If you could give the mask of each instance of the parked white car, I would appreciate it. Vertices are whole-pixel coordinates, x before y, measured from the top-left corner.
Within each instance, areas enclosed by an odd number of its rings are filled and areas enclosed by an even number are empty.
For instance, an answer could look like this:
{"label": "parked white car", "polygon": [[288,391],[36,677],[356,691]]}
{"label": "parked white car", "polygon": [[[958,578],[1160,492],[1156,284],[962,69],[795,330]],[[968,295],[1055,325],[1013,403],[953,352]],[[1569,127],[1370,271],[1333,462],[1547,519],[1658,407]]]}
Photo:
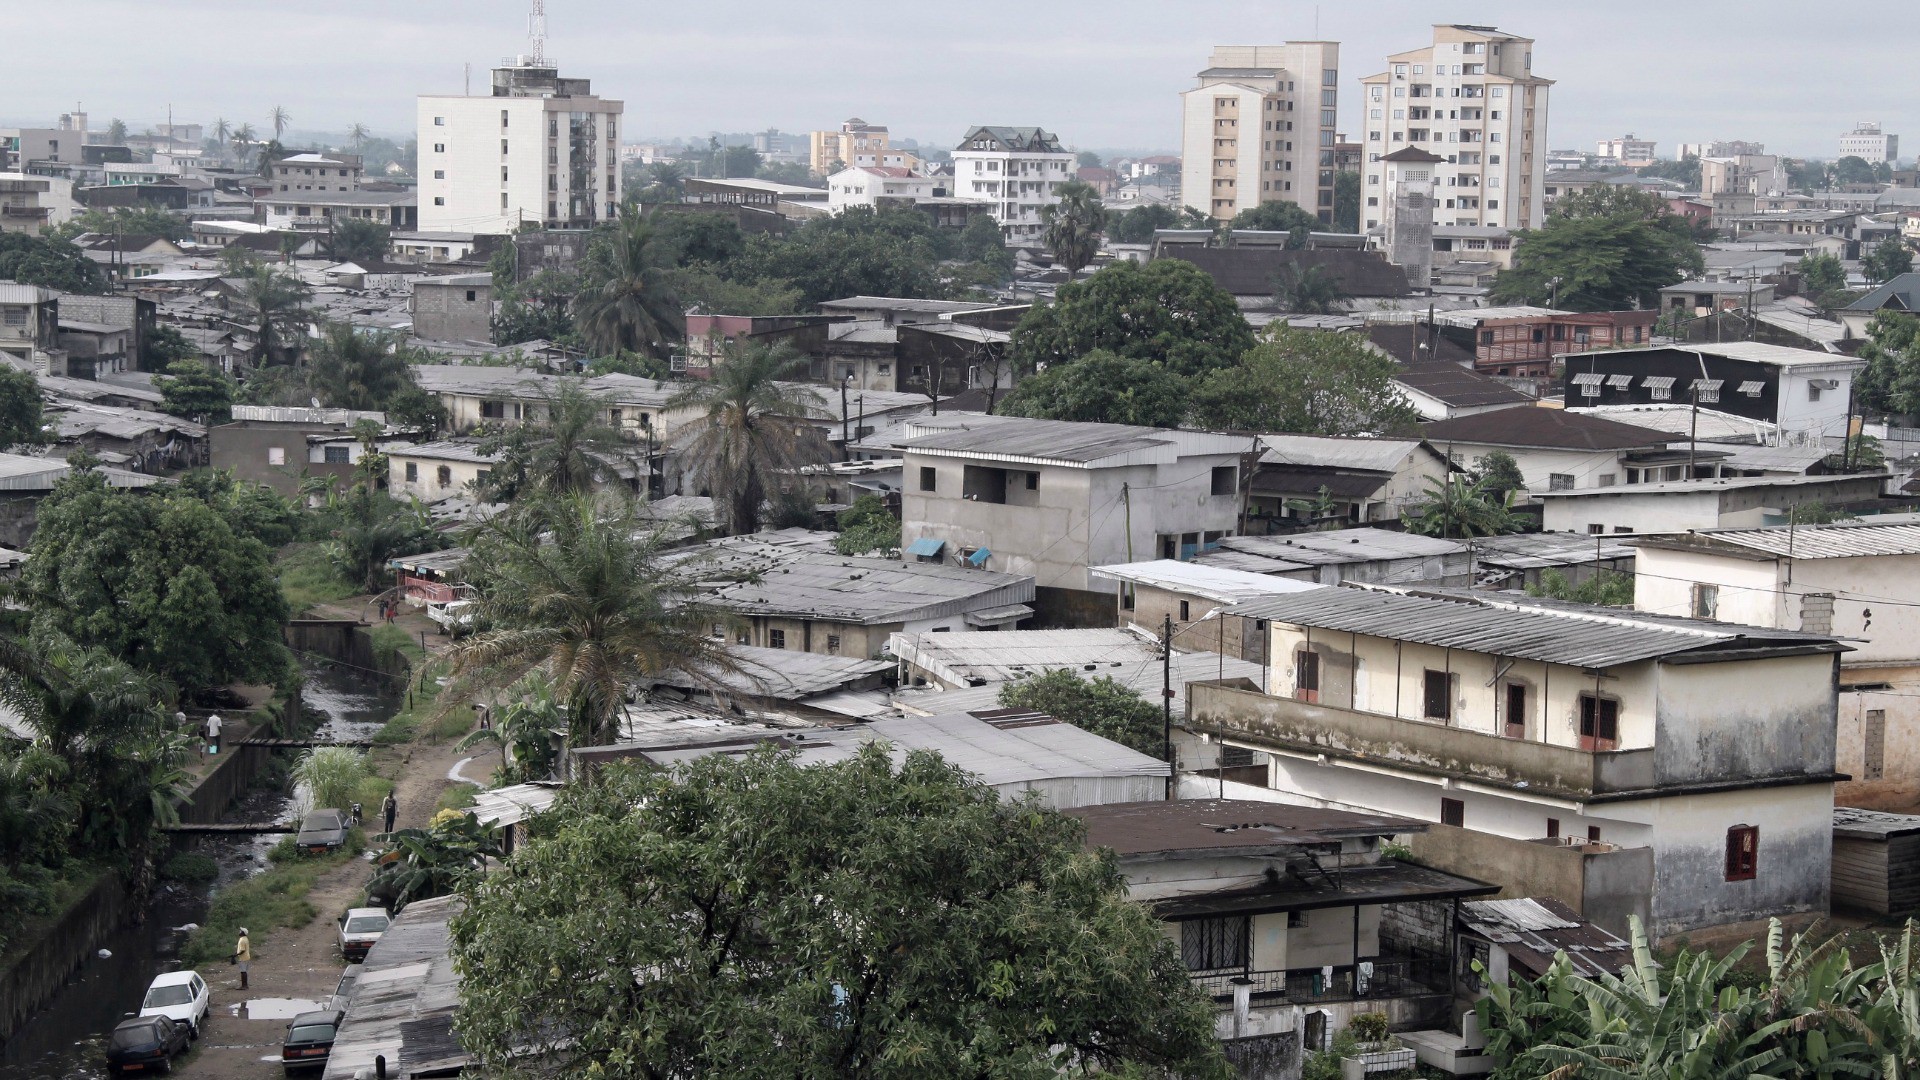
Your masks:
{"label": "parked white car", "polygon": [[341,917],[339,932],[340,949],[346,961],[353,964],[364,961],[370,949],[380,938],[391,922],[388,912],[380,908],[351,908]]}
{"label": "parked white car", "polygon": [[141,1006],[139,1017],[162,1016],[187,1026],[191,1038],[197,1039],[210,1007],[210,987],[194,970],[184,970],[161,974],[152,981]]}

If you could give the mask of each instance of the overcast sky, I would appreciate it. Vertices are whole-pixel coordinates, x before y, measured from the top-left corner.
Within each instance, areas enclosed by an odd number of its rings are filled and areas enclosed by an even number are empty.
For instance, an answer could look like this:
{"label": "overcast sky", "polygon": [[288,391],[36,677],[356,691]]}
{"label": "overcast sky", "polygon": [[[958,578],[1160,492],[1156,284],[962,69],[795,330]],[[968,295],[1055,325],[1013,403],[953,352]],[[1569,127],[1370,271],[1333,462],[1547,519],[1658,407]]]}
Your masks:
{"label": "overcast sky", "polygon": [[[1536,39],[1535,72],[1552,80],[1550,145],[1592,150],[1596,138],[1629,132],[1656,140],[1664,157],[1676,142],[1745,137],[1791,155],[1834,156],[1837,137],[1857,120],[1880,120],[1920,151],[1920,131],[1907,125],[1920,103],[1920,68],[1910,57],[1920,30],[1920,3],[1813,5],[1764,0],[1683,8],[1662,0],[1320,3],[1229,0],[1106,0],[1101,4],[997,0],[834,0],[813,4],[751,0],[645,4],[629,0],[548,0],[549,50],[567,76],[591,78],[598,94],[624,99],[629,138],[767,129],[810,131],[856,115],[922,141],[951,145],[973,124],[1043,125],[1074,147],[1178,149],[1178,98],[1217,42],[1253,44],[1320,37],[1342,43],[1342,130],[1359,131],[1357,78],[1382,70],[1386,54],[1425,45],[1436,18],[1486,24]],[[97,128],[118,115],[137,131],[172,114],[182,122],[245,121],[262,130],[272,105],[285,105],[299,133],[364,122],[382,135],[412,135],[414,94],[460,92],[464,62],[481,88],[498,58],[526,50],[527,0],[138,0],[15,1],[6,5],[6,35],[45,47],[8,49],[0,70],[0,123],[45,124],[82,102]]]}

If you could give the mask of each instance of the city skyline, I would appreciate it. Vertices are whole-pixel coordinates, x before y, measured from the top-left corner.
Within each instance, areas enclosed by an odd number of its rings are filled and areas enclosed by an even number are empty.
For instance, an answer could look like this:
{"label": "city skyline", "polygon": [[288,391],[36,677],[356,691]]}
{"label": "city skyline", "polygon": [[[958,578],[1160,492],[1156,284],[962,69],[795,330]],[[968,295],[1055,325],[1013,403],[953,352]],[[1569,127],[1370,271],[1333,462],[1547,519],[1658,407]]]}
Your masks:
{"label": "city skyline", "polygon": [[[1712,39],[1651,33],[1635,12],[1661,13],[1652,2],[1573,9],[1490,1],[1452,12],[1400,1],[1351,8],[1283,2],[1256,19],[1223,0],[1194,0],[1171,26],[1164,8],[1123,0],[1089,22],[1082,12],[991,2],[964,10],[921,10],[903,24],[894,8],[863,0],[837,5],[837,19],[747,2],[648,12],[643,20],[610,0],[557,0],[549,6],[549,51],[570,74],[593,79],[598,93],[627,103],[628,130],[635,139],[776,128],[797,133],[831,126],[856,115],[933,146],[949,146],[974,123],[1042,125],[1076,148],[1172,149],[1180,145],[1180,99],[1213,46],[1319,39],[1341,43],[1340,124],[1349,135],[1360,130],[1360,79],[1381,69],[1387,55],[1424,44],[1437,17],[1491,26],[1536,39],[1535,71],[1556,82],[1549,125],[1551,148],[1591,150],[1597,139],[1630,133],[1657,141],[1663,158],[1680,142],[1743,137],[1796,156],[1836,156],[1839,136],[1859,121],[1876,120],[1898,135],[1907,125],[1894,103],[1920,99],[1920,76],[1898,62],[1902,31],[1920,30],[1920,11],[1882,11],[1868,40],[1837,25],[1806,24],[1783,2],[1751,5],[1738,26],[1715,26]],[[101,63],[77,67],[49,49],[16,58],[0,122],[44,125],[80,104],[97,128],[120,116],[135,132],[167,119],[211,124],[217,116],[259,127],[274,104],[290,110],[296,132],[342,131],[359,122],[388,137],[411,135],[415,95],[462,91],[462,65],[471,63],[477,88],[500,58],[526,51],[526,0],[416,3],[401,9],[367,0],[343,0],[326,10],[263,9],[229,0],[179,0],[163,10],[113,0],[24,10],[12,16],[24,40],[68,40],[105,24],[134,30],[90,43]],[[1835,61],[1823,69],[1800,69],[1830,39]],[[1845,77],[1862,69],[1885,72],[1872,82]],[[186,49],[212,62],[181,65]]]}

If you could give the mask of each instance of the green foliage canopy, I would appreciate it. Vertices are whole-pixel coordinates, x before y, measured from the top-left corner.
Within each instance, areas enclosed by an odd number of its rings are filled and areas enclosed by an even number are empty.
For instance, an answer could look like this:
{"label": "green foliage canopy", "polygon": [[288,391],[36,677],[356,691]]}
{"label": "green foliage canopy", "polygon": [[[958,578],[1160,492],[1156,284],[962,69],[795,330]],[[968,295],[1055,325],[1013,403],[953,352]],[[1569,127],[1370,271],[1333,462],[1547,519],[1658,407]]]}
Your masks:
{"label": "green foliage canopy", "polygon": [[1128,424],[1170,428],[1178,425],[1186,413],[1189,381],[1152,360],[1118,355],[1106,349],[1096,349],[1078,360],[1054,364],[1020,381],[996,408],[1000,414],[1069,421]]}
{"label": "green foliage canopy", "polygon": [[1193,392],[1189,414],[1196,425],[1210,428],[1331,435],[1406,432],[1418,422],[1419,417],[1392,379],[1399,367],[1393,360],[1367,348],[1362,340],[1350,335],[1294,328],[1276,322],[1265,329],[1259,344],[1247,352],[1241,364],[1207,373]]}
{"label": "green foliage canopy", "polygon": [[1126,685],[1106,676],[1084,681],[1067,669],[1051,669],[1040,675],[1008,683],[1000,690],[999,703],[1004,707],[1038,711],[1161,760],[1165,758],[1165,718],[1161,708],[1147,701]]}
{"label": "green foliage canopy", "polygon": [[1143,265],[1129,261],[1110,264],[1083,281],[1061,287],[1053,305],[1037,305],[1024,316],[1012,334],[1011,354],[1021,371],[1075,360],[1101,348],[1123,357],[1155,361],[1181,376],[1194,377],[1232,364],[1255,343],[1253,334],[1233,297],[1219,288],[1205,272],[1185,260],[1166,258]]}
{"label": "green foliage canopy", "polygon": [[1587,190],[1562,196],[1540,230],[1524,230],[1516,236],[1513,266],[1497,275],[1491,297],[1497,303],[1544,305],[1555,301],[1563,310],[1602,311],[1658,306],[1659,290],[1701,272],[1704,264],[1689,221],[1671,212],[1661,197],[1625,186],[1595,185]]}

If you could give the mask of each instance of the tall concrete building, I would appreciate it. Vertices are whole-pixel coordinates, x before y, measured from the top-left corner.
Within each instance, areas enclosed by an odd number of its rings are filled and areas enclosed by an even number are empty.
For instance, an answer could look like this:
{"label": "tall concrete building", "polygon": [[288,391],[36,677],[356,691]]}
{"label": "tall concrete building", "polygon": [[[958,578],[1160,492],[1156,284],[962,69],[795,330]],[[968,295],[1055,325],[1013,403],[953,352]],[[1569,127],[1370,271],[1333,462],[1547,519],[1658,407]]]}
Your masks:
{"label": "tall concrete building", "polygon": [[1656,143],[1652,140],[1637,139],[1632,133],[1623,137],[1598,140],[1596,153],[1598,157],[1611,160],[1623,167],[1637,169],[1653,163],[1656,159]]}
{"label": "tall concrete building", "polygon": [[1857,124],[1852,131],[1840,137],[1840,156],[1859,156],[1871,164],[1890,163],[1898,159],[1898,135],[1883,133],[1879,122],[1863,122]]}
{"label": "tall concrete building", "polygon": [[1380,163],[1387,171],[1384,200],[1385,253],[1389,262],[1405,269],[1409,283],[1415,290],[1424,291],[1430,288],[1433,256],[1435,169],[1445,163],[1445,158],[1414,147],[1405,147],[1383,157]]}
{"label": "tall concrete building", "polygon": [[1433,169],[1435,224],[1537,229],[1545,215],[1546,132],[1550,81],[1532,74],[1532,41],[1483,26],[1435,25],[1431,46],[1389,56],[1387,71],[1363,79],[1365,151],[1361,215],[1363,229],[1379,226],[1384,219],[1392,168],[1384,159],[1401,148],[1417,147],[1444,158]]}
{"label": "tall concrete building", "polygon": [[1182,93],[1183,126],[1182,191],[1185,204],[1222,222],[1266,202],[1293,202],[1327,222],[1332,222],[1337,135],[1338,42],[1294,42],[1267,46],[1215,46],[1207,68],[1197,73],[1198,85]]}
{"label": "tall concrete building", "polygon": [[912,168],[919,160],[905,151],[891,148],[888,128],[884,125],[870,124],[857,117],[846,120],[838,130],[810,132],[808,136],[808,158],[810,171],[819,176],[826,176],[845,168]]}
{"label": "tall concrete building", "polygon": [[1037,127],[975,126],[953,151],[952,197],[993,204],[989,212],[996,219],[1008,244],[1030,246],[1039,244],[1045,231],[1042,209],[1059,201],[1058,188],[1075,177],[1075,155],[1063,149],[1057,136]]}
{"label": "tall concrete building", "polygon": [[619,142],[623,102],[593,96],[589,79],[561,78],[556,64],[536,51],[493,70],[490,92],[484,95],[424,95],[418,98],[419,228],[428,232],[509,233],[524,222],[536,222],[551,228],[587,228],[615,217],[621,192]]}

